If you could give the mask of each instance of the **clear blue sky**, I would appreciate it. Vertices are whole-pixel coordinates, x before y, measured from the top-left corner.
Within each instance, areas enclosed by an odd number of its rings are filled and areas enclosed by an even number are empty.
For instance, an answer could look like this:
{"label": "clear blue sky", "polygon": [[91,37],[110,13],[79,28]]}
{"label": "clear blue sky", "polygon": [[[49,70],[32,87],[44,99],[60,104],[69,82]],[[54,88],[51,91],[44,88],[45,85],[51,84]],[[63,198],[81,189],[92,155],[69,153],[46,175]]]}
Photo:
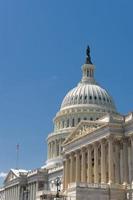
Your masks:
{"label": "clear blue sky", "polygon": [[84,62],[85,58],[85,49],[88,43],[91,48],[92,60],[96,67],[96,80],[109,91],[114,98],[118,111],[125,114],[133,110],[133,86],[132,82],[133,72],[133,0],[100,0],[27,0],[1,0],[0,3],[0,156],[0,172],[6,172],[11,168],[15,168],[16,158],[16,144],[20,143],[20,158],[19,167],[28,169],[35,168],[43,165],[46,158],[46,138],[53,128],[52,120],[59,108],[63,98],[67,91],[76,85],[81,77],[81,66]]}

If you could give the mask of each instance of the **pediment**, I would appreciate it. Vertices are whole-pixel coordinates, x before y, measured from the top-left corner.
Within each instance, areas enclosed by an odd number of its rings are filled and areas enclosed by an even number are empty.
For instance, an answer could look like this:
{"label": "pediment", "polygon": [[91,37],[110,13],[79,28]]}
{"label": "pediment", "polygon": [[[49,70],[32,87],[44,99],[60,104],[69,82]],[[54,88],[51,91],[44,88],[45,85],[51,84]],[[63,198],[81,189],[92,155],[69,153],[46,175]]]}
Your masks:
{"label": "pediment", "polygon": [[92,133],[97,130],[105,126],[106,124],[107,126],[107,123],[98,121],[81,121],[72,133],[68,136],[64,142],[64,145],[68,144],[89,134]]}
{"label": "pediment", "polygon": [[18,177],[16,173],[15,173],[11,170],[10,170],[6,177],[4,182],[7,183],[17,178]]}

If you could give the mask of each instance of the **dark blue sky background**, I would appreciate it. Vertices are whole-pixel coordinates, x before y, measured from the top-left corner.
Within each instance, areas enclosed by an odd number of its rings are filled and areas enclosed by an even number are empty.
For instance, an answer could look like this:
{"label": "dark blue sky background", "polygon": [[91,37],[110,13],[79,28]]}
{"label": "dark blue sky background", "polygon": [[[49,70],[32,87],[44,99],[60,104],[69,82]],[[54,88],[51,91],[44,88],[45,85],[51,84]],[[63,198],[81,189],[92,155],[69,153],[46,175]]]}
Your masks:
{"label": "dark blue sky background", "polygon": [[68,90],[75,86],[81,78],[81,66],[84,62],[85,58],[85,49],[88,43],[91,48],[92,60],[96,67],[96,80],[109,91],[114,98],[119,112],[126,114],[133,109],[133,86],[132,82],[133,72],[133,0],[100,0],[31,0],[1,0],[0,3],[0,156],[0,172],[7,172],[10,168],[14,168],[16,164],[16,144],[20,143],[20,158],[19,167],[29,169],[39,167],[43,165],[46,158],[46,137],[53,129],[52,120],[59,108],[63,98]]}

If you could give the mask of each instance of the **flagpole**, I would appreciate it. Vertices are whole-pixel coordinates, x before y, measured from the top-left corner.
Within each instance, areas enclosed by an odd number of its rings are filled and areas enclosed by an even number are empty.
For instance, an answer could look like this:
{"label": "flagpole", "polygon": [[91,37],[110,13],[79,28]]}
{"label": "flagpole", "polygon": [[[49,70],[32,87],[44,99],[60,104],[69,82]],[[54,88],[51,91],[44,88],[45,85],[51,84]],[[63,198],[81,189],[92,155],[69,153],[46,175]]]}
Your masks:
{"label": "flagpole", "polygon": [[19,144],[17,144],[16,147],[16,169],[19,169]]}

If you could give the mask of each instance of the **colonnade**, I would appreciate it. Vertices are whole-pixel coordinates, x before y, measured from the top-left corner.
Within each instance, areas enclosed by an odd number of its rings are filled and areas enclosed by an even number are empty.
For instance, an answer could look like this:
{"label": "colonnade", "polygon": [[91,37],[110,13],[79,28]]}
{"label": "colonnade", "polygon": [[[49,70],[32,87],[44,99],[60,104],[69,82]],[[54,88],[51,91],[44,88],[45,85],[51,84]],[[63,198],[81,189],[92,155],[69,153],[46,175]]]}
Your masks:
{"label": "colonnade", "polygon": [[28,200],[36,200],[36,194],[37,190],[36,185],[38,183],[35,182],[33,182],[29,184],[28,187],[28,196],[29,196]]}
{"label": "colonnade", "polygon": [[61,152],[61,146],[64,140],[65,139],[61,138],[59,139],[55,139],[52,141],[48,143],[48,159],[50,159],[60,156]]}
{"label": "colonnade", "polygon": [[7,188],[5,190],[5,200],[7,199],[8,200],[8,199],[13,200],[19,200],[20,194],[20,186],[18,185],[14,186],[11,186],[13,187]]}
{"label": "colonnade", "polygon": [[107,183],[113,184],[114,183],[122,184],[131,183],[133,180],[133,136],[131,137],[118,139],[114,137],[109,137],[93,143],[83,147],[71,153],[67,154],[64,155],[64,189],[66,189],[67,188],[69,183],[75,182],[92,183],[98,183],[98,184],[102,183],[106,184]]}

